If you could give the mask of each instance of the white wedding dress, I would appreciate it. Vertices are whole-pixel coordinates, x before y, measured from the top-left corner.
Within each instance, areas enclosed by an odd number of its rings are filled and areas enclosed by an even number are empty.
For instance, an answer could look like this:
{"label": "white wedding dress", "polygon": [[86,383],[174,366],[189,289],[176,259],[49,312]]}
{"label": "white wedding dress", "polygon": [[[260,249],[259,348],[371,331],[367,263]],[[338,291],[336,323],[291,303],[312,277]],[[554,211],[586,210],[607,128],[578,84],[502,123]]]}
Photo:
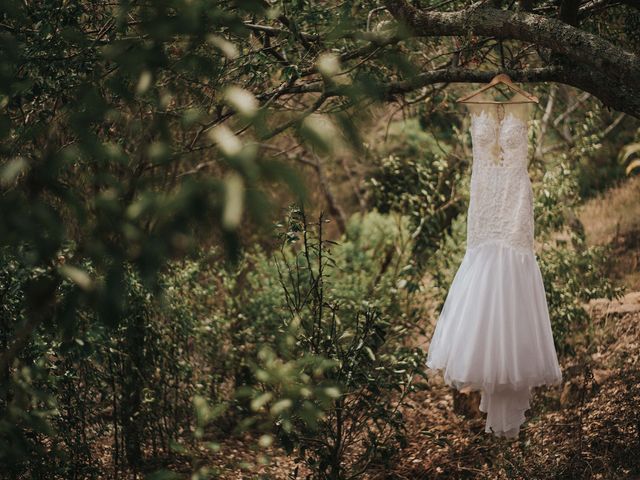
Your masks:
{"label": "white wedding dress", "polygon": [[527,104],[470,105],[473,157],[467,225],[467,247],[464,257],[452,282],[430,343],[427,362],[429,368],[442,370],[445,382],[455,388],[481,391],[480,410],[487,414],[485,431],[511,438],[517,437],[530,403],[531,388],[539,385],[560,383],[562,377],[554,344],[542,276],[533,249],[534,230],[532,189],[528,171],[528,122],[529,109]]}

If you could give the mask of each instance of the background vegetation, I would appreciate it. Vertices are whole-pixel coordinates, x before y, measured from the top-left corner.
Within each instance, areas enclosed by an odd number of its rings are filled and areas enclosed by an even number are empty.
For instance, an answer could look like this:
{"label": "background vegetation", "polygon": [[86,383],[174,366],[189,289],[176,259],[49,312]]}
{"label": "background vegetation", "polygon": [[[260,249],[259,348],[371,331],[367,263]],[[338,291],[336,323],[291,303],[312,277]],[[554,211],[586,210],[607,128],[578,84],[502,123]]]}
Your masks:
{"label": "background vegetation", "polygon": [[[440,440],[438,418],[423,426],[416,418],[440,394],[424,370],[426,342],[465,248],[471,150],[467,118],[453,102],[467,87],[439,82],[400,89],[424,70],[460,65],[482,72],[536,65],[553,53],[518,40],[450,36],[427,39],[409,36],[378,1],[310,2],[302,0],[217,2],[213,0],[4,2],[0,15],[0,477],[13,479],[174,478],[234,478],[242,469],[267,478],[354,479],[381,474],[401,479],[400,463],[417,438]],[[530,172],[535,192],[536,248],[545,283],[556,345],[564,364],[580,368],[597,349],[600,331],[585,303],[593,299],[619,297],[625,285],[637,290],[637,243],[630,241],[639,225],[631,212],[594,242],[580,218],[583,203],[634,175],[640,125],[634,116],[609,110],[593,95],[555,82],[525,86],[542,99],[532,116]],[[637,52],[638,9],[620,2],[577,2],[585,16],[582,27]],[[587,478],[593,466],[571,460],[547,478]],[[527,472],[525,459],[490,463],[513,477]],[[603,470],[613,478],[639,472],[637,463]],[[551,393],[534,411],[553,409],[558,403]],[[558,2],[537,2],[542,12],[558,10]],[[452,10],[469,6],[463,0],[444,3]],[[622,444],[636,426],[616,435]],[[495,8],[524,8],[496,1]],[[420,7],[433,8],[438,2],[422,1]],[[426,452],[419,457],[428,475]],[[508,471],[509,462],[526,470]],[[635,257],[635,264],[613,259]]]}

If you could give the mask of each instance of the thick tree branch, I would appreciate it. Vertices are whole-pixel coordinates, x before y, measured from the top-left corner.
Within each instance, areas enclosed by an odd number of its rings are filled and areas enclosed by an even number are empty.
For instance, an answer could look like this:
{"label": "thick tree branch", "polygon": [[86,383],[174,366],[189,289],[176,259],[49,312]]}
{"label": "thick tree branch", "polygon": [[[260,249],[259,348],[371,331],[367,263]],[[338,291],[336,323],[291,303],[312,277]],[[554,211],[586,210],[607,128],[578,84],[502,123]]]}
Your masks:
{"label": "thick tree branch", "polygon": [[[487,83],[500,72],[494,71],[483,71],[460,68],[449,68],[447,69],[440,69],[421,73],[410,79],[386,84],[384,88],[386,94],[391,95],[405,93],[436,83]],[[536,82],[555,81],[560,77],[561,68],[553,66],[552,67],[534,68],[523,70],[504,70],[515,82]]]}
{"label": "thick tree branch", "polygon": [[557,82],[578,88],[598,98],[606,105],[617,110],[631,115],[640,118],[640,96],[637,88],[615,80],[610,77],[595,70],[581,65],[558,65],[549,67],[535,68],[523,70],[506,70],[502,72],[492,71],[480,71],[454,68],[437,70],[422,73],[409,80],[389,83],[384,86],[385,92],[389,95],[408,92],[435,83],[452,83],[456,82],[473,83],[487,83],[498,73],[507,73],[514,81],[526,83],[547,82]]}
{"label": "thick tree branch", "polygon": [[[430,85],[442,83],[486,83],[499,73],[507,73],[514,81],[525,83],[548,82],[557,82],[578,88],[600,99],[605,105],[636,117],[640,119],[640,95],[627,85],[616,81],[590,68],[579,65],[557,65],[545,67],[518,70],[484,71],[461,68],[445,68],[424,72],[406,80],[392,81],[380,85],[380,95],[384,98],[389,98],[411,92]],[[320,92],[324,92],[325,98],[339,96],[345,94],[343,87],[337,87],[333,89],[327,89],[324,82],[317,81],[301,85],[291,85],[283,90],[282,95]]]}
{"label": "thick tree branch", "polygon": [[386,7],[398,21],[404,24],[417,36],[451,36],[473,34],[485,36],[491,36],[501,39],[515,39],[535,44],[567,57],[577,64],[588,65],[616,79],[620,82],[640,88],[640,57],[624,50],[600,37],[581,30],[556,19],[530,13],[475,7],[455,12],[436,12],[420,10],[410,5],[404,0],[384,0]]}
{"label": "thick tree branch", "polygon": [[[429,85],[441,83],[485,83],[489,81],[500,72],[492,71],[484,71],[461,68],[444,68],[424,72],[406,80],[389,82],[380,85],[381,95],[386,97],[410,92]],[[504,70],[515,82],[534,82],[557,81],[561,71],[561,67],[552,66],[541,68],[534,68],[523,70]],[[319,81],[300,85],[294,85],[284,90],[283,94],[295,94],[317,92],[325,92],[327,97],[338,96],[344,94],[340,85],[335,89],[326,89],[324,82]]]}

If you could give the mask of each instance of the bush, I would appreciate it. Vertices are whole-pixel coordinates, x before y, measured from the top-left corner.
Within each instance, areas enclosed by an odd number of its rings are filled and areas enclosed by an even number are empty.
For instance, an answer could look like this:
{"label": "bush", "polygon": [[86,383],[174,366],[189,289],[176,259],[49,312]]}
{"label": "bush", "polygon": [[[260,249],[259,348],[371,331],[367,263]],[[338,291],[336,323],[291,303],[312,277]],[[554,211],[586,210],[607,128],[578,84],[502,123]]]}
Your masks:
{"label": "bush", "polygon": [[[103,474],[104,466],[96,455],[96,446],[106,439],[112,441],[112,456],[115,469],[142,468],[149,457],[168,453],[172,440],[191,437],[193,420],[192,397],[199,393],[218,398],[221,384],[226,377],[222,357],[223,327],[210,316],[216,285],[217,265],[210,254],[170,264],[160,278],[165,295],[158,295],[144,287],[132,268],[125,269],[123,289],[126,298],[122,317],[112,325],[96,321],[96,313],[85,305],[70,316],[64,306],[73,302],[75,291],[70,280],[61,284],[56,294],[60,300],[56,316],[37,330],[29,347],[21,353],[12,367],[17,372],[1,385],[0,411],[0,472],[14,478],[96,478]],[[0,281],[0,292],[5,300],[3,322],[11,318],[18,327],[28,313],[25,294],[38,278],[32,270],[4,251]],[[12,333],[13,325],[5,324],[2,332]],[[82,265],[86,271],[95,274],[90,265]]]}
{"label": "bush", "polygon": [[585,242],[584,230],[575,213],[580,199],[577,173],[561,160],[555,165],[548,165],[541,182],[534,185],[535,198],[534,205],[536,224],[536,238],[541,247],[538,255],[540,267],[543,276],[556,347],[559,354],[574,354],[573,339],[576,333],[590,329],[590,318],[582,304],[594,298],[603,297],[612,298],[621,294],[621,290],[614,287],[608,278],[603,275],[606,263],[607,249],[600,247],[588,247]]}
{"label": "bush", "polygon": [[[403,421],[399,407],[410,392],[422,385],[417,382],[424,364],[424,352],[411,346],[410,338],[424,313],[417,300],[418,282],[408,218],[374,212],[351,217],[345,235],[338,244],[322,237],[323,217],[315,224],[308,223],[302,210],[293,210],[281,230],[281,248],[270,255],[257,247],[245,253],[236,268],[226,268],[216,251],[204,252],[189,259],[171,262],[161,273],[158,286],[162,295],[144,286],[133,268],[126,268],[121,288],[124,293],[123,315],[112,323],[96,321],[96,312],[85,306],[68,318],[63,307],[75,294],[74,282],[65,281],[57,288],[61,306],[55,318],[37,331],[31,346],[20,355],[11,382],[5,384],[0,411],[0,441],[13,461],[3,463],[3,472],[17,478],[98,478],[104,467],[95,454],[98,444],[110,438],[115,470],[146,470],[149,460],[169,454],[176,442],[188,457],[199,442],[250,429],[264,433],[263,446],[275,435],[281,445],[298,454],[318,478],[343,478],[389,460],[403,441]],[[15,319],[25,319],[24,293],[34,282],[31,271],[5,252],[2,275],[3,308]],[[82,270],[96,275],[89,263]],[[71,322],[57,334],[59,324]],[[215,404],[209,411],[202,405]]]}
{"label": "bush", "polygon": [[450,230],[452,221],[464,208],[464,196],[460,194],[464,164],[454,156],[432,153],[438,151],[433,139],[418,127],[417,123],[408,121],[399,138],[399,145],[391,150],[389,154],[379,159],[370,180],[372,206],[382,213],[397,212],[410,218],[416,256],[423,264],[437,248],[444,234]]}
{"label": "bush", "polygon": [[622,293],[621,289],[613,286],[609,280],[602,275],[607,257],[608,247],[587,247],[582,239],[573,234],[573,243],[560,242],[542,249],[539,255],[540,266],[544,281],[547,301],[550,313],[555,344],[559,354],[575,354],[574,340],[575,334],[591,331],[591,319],[583,304],[591,299],[619,297]]}
{"label": "bush", "polygon": [[246,399],[255,414],[249,423],[268,429],[275,424],[275,433],[281,445],[298,454],[317,478],[343,479],[361,474],[377,463],[389,460],[403,441],[403,419],[399,407],[409,393],[420,386],[416,381],[423,369],[424,352],[410,345],[410,325],[418,322],[420,310],[415,305],[415,269],[411,259],[412,243],[406,218],[376,213],[351,217],[345,236],[339,244],[323,239],[323,216],[314,225],[308,222],[303,211],[294,209],[283,227],[281,249],[269,262],[261,252],[254,257],[252,270],[245,280],[250,287],[236,304],[235,317],[248,320],[237,343],[253,350],[244,353],[246,361],[252,362],[252,378],[245,388],[239,388],[239,398]]}

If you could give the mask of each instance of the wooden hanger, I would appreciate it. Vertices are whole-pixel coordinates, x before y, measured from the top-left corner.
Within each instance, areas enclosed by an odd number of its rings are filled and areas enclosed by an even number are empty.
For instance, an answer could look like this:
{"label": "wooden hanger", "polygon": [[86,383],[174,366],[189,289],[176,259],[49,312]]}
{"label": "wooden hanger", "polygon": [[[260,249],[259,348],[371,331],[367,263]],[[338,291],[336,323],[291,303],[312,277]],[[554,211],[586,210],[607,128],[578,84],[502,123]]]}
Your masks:
{"label": "wooden hanger", "polygon": [[[486,85],[474,92],[462,98],[457,100],[457,103],[488,104],[502,104],[509,103],[513,104],[528,103],[538,103],[539,101],[537,97],[526,92],[518,87],[513,83],[508,75],[504,74],[498,74]],[[502,84],[506,86],[512,91],[525,97],[527,100],[515,100],[511,99],[504,102],[488,100],[476,101],[470,100],[474,97],[499,84]]]}

